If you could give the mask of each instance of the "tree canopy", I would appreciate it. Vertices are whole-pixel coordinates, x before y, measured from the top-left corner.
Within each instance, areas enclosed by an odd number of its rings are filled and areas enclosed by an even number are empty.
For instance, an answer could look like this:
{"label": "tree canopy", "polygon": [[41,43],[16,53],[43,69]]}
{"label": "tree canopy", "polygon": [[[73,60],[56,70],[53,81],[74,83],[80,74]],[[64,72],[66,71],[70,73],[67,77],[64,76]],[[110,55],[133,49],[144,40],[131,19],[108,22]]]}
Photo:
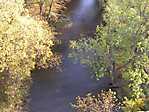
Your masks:
{"label": "tree canopy", "polygon": [[[75,50],[69,55],[77,60],[80,60],[81,63],[89,65],[98,78],[105,76],[111,76],[113,83],[118,83],[118,87],[122,81],[125,81],[125,87],[123,83],[121,86],[127,88],[128,97],[136,99],[137,98],[143,98],[147,96],[148,87],[149,81],[149,77],[147,69],[149,64],[149,35],[149,0],[107,0],[104,7],[105,7],[104,16],[105,25],[98,26],[97,28],[96,37],[87,39],[82,39],[78,41],[72,43],[71,47]],[[120,78],[123,80],[118,80]]]}
{"label": "tree canopy", "polygon": [[53,54],[50,48],[53,44],[52,40],[51,39],[53,38],[52,31],[48,30],[42,23],[28,16],[25,16],[21,15],[22,11],[24,10],[23,7],[23,0],[20,0],[16,2],[14,2],[6,0],[5,2],[0,2],[2,13],[0,14],[1,20],[0,22],[2,23],[0,27],[0,53],[1,51],[0,58],[0,65],[1,72],[5,70],[7,70],[13,74],[21,74],[19,75],[26,74],[30,74],[30,71],[35,68],[35,65],[43,66],[47,66],[48,62]]}
{"label": "tree canopy", "polygon": [[[51,61],[54,63],[53,58],[54,60],[54,54],[51,49],[51,48],[54,44],[52,38],[53,40],[54,35],[51,28],[43,21],[36,20],[24,12],[28,9],[24,9],[24,0],[0,0],[0,54],[0,84],[1,82],[0,89],[0,102],[2,98],[3,99],[6,99],[8,103],[7,106],[10,106],[11,108],[6,107],[6,111],[3,106],[5,105],[0,105],[0,109],[3,108],[0,111],[7,112],[12,111],[16,111],[12,109],[17,107],[16,105],[21,103],[25,94],[26,94],[29,87],[27,89],[27,83],[25,82],[30,76],[32,70],[39,67],[45,68],[49,66]],[[3,104],[4,102],[0,103]]]}

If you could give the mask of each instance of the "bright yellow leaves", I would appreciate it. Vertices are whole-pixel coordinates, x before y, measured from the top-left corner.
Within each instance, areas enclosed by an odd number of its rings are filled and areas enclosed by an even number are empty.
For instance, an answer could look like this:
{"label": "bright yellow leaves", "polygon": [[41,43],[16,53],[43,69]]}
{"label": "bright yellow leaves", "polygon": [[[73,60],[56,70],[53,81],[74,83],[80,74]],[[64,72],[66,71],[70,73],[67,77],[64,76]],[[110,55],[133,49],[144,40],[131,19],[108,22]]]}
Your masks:
{"label": "bright yellow leaves", "polygon": [[[23,10],[20,10],[21,6],[20,2],[24,3],[20,1],[18,5],[17,2],[7,1],[6,3],[1,1],[0,4],[1,7],[3,2],[4,6],[0,9],[2,13],[1,14],[2,20],[1,18],[0,37],[0,44],[1,42],[0,51],[0,68],[1,70],[8,69],[13,74],[20,74],[25,75],[30,74],[30,71],[36,67],[34,66],[43,63],[41,64],[47,66],[48,62],[53,54],[50,48],[53,44],[52,39],[51,41],[52,35],[52,33],[47,30],[41,22],[39,22],[28,16],[22,16],[20,15]],[[3,25],[3,21],[5,21],[4,24],[7,20],[7,23]]]}
{"label": "bright yellow leaves", "polygon": [[52,40],[53,36],[53,34],[51,30],[51,28],[49,28],[41,21],[36,20],[29,16],[23,16],[22,13],[24,9],[23,6],[24,0],[0,0],[0,54],[0,103],[1,101],[0,107],[0,111],[3,112],[16,112],[20,111],[18,105],[20,106],[29,88],[28,88],[31,81],[30,78],[31,71],[36,67],[44,67],[42,68],[48,67],[51,61],[53,65],[50,65],[50,67],[55,66],[53,63],[57,64],[57,60],[55,60],[59,58],[54,58],[54,54],[52,53],[51,48],[54,44]]}

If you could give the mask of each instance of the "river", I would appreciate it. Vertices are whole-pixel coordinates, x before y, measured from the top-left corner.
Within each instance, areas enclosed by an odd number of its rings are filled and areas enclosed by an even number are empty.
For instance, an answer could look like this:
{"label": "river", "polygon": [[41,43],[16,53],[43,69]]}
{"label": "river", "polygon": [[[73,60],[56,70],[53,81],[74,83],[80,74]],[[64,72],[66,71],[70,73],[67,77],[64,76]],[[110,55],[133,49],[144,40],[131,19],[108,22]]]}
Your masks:
{"label": "river", "polygon": [[[77,64],[73,64],[71,60],[67,57],[68,52],[64,53],[63,63],[63,67],[62,72],[58,72],[40,71],[34,73],[33,76],[33,85],[32,83],[29,99],[30,99],[29,104],[30,112],[71,112],[73,111],[70,103],[74,101],[76,96],[82,96],[89,92],[94,91],[100,90],[105,87],[105,81],[98,81],[95,79],[90,77],[92,76],[89,70],[78,63]],[[95,33],[96,25],[100,23],[99,22],[99,16],[98,18],[99,13],[96,0],[74,0],[72,5],[69,10],[69,14],[68,14],[72,22],[71,28],[68,29],[64,31],[62,36],[60,37],[67,39],[67,40],[76,39],[76,37],[78,37],[80,33],[88,33],[88,35],[93,35],[94,31]],[[65,51],[68,51],[68,48],[66,48]]]}

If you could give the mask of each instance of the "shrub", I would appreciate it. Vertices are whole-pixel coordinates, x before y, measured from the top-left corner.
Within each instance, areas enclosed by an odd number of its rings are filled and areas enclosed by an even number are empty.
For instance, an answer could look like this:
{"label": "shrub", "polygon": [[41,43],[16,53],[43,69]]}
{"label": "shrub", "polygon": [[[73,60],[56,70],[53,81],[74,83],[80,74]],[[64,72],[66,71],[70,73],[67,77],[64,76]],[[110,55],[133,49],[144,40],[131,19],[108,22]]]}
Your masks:
{"label": "shrub", "polygon": [[145,103],[144,105],[144,100],[142,99],[130,99],[130,100],[126,98],[124,102],[124,105],[123,110],[126,112],[136,112],[141,110],[142,108],[143,106],[144,108]]}
{"label": "shrub", "polygon": [[94,96],[90,94],[89,94],[85,97],[84,98],[80,97],[77,97],[76,100],[76,104],[72,106],[76,109],[77,112],[117,112],[120,108],[119,109],[120,104],[119,104],[117,99],[115,95],[116,95],[115,92],[113,92],[110,90],[105,92],[103,91],[96,96]]}

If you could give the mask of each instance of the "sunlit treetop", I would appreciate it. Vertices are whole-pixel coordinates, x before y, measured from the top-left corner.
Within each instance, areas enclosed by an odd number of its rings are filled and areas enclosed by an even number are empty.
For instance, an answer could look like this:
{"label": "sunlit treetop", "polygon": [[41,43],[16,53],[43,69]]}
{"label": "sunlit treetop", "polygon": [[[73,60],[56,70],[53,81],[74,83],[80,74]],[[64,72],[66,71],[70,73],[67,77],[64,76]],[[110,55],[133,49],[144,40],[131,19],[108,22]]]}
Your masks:
{"label": "sunlit treetop", "polygon": [[53,41],[51,40],[53,37],[52,31],[49,29],[44,25],[43,25],[41,21],[38,21],[29,16],[25,16],[21,15],[24,10],[23,5],[24,1],[22,0],[0,0],[0,51],[0,72],[7,71],[12,74],[29,75],[31,71],[36,67],[34,66],[47,67],[49,62],[49,61],[53,55],[52,51],[51,51],[50,47],[53,46]]}

